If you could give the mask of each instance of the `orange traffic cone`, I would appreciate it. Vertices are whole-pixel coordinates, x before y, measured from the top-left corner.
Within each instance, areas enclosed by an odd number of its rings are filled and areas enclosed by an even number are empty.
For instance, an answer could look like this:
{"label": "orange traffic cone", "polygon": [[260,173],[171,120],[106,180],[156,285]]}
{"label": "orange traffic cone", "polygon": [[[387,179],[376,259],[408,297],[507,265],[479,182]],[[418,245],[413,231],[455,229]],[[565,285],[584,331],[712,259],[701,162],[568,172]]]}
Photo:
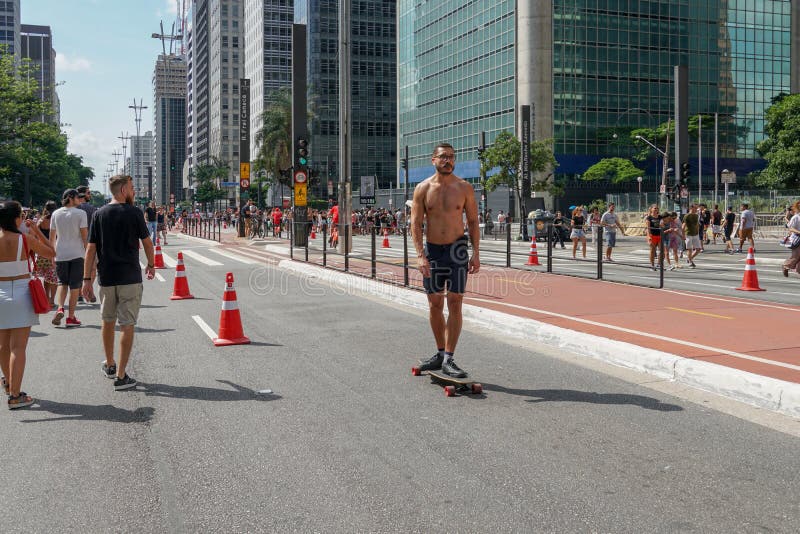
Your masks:
{"label": "orange traffic cone", "polygon": [[234,285],[233,273],[227,273],[226,278],[226,285],[222,305],[218,335],[213,341],[215,346],[223,346],[243,344],[249,344],[251,340],[244,335]]}
{"label": "orange traffic cone", "polygon": [[223,224],[223,229],[227,229],[227,222],[224,221]]}
{"label": "orange traffic cone", "polygon": [[382,248],[391,248],[390,245],[388,236],[388,232],[385,228],[384,231],[384,238],[382,244]]}
{"label": "orange traffic cone", "polygon": [[312,226],[310,235],[310,239],[316,239],[316,235],[314,227]]}
{"label": "orange traffic cone", "polygon": [[528,261],[527,260],[526,266],[539,266],[541,265],[538,260],[538,255],[536,245],[536,237],[531,238],[531,243]]}
{"label": "orange traffic cone", "polygon": [[154,262],[154,269],[166,269],[163,258],[161,250],[160,242],[158,238],[156,238],[156,242]]}
{"label": "orange traffic cone", "polygon": [[745,264],[745,270],[742,282],[742,286],[735,289],[745,291],[766,291],[759,287],[758,279],[754,255],[754,249],[751,247],[748,252],[747,258]]}
{"label": "orange traffic cone", "polygon": [[177,257],[177,263],[174,284],[173,295],[169,298],[172,300],[193,299],[194,297],[190,293],[188,283],[185,272],[185,269],[182,252],[178,252]]}

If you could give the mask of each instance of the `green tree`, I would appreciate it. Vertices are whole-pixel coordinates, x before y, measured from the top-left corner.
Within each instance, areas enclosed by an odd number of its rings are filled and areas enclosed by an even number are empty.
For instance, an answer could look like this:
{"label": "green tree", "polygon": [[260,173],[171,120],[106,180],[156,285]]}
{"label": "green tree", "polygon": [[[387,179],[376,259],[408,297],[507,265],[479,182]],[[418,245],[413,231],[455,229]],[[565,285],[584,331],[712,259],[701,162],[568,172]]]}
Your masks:
{"label": "green tree", "polygon": [[292,164],[292,101],[290,88],[284,87],[273,92],[270,96],[270,103],[264,111],[262,115],[263,126],[256,135],[256,156],[254,162],[254,172],[265,171],[271,183],[278,182],[288,186],[292,185],[291,180],[281,175],[281,171],[290,168]]}
{"label": "green tree", "polygon": [[[493,144],[487,148],[480,158],[481,164],[487,171],[496,169],[497,173],[486,179],[485,188],[488,192],[492,192],[500,185],[505,185],[511,188],[515,193],[520,205],[522,205],[522,197],[520,189],[521,153],[521,142],[512,134],[504,130],[495,139]],[[563,193],[563,188],[553,181],[553,173],[545,174],[557,165],[553,152],[551,139],[539,141],[533,141],[530,146],[530,169],[532,177],[531,191],[543,191],[557,196]]]}
{"label": "green tree", "polygon": [[767,167],[752,177],[755,184],[761,186],[775,188],[800,188],[800,94],[780,95],[767,110],[765,114],[766,121],[765,130],[767,137],[757,145],[757,150],[767,162]]}
{"label": "green tree", "polygon": [[209,162],[196,165],[194,170],[195,190],[195,200],[203,204],[205,209],[206,204],[211,203],[215,201],[226,197],[226,191],[218,186],[220,181],[224,181],[230,174],[230,167],[226,162],[215,156],[212,156]]}
{"label": "green tree", "polygon": [[67,152],[67,138],[56,124],[40,121],[42,116],[49,117],[53,111],[51,105],[38,100],[37,85],[31,63],[24,60],[16,69],[12,58],[5,47],[0,47],[0,195],[7,196],[38,206],[49,200],[60,199],[64,189],[88,184],[94,172],[83,165],[80,157]]}
{"label": "green tree", "polygon": [[587,181],[608,179],[615,184],[631,181],[644,174],[646,172],[634,166],[632,162],[625,158],[605,158],[593,165],[582,175],[582,179]]}

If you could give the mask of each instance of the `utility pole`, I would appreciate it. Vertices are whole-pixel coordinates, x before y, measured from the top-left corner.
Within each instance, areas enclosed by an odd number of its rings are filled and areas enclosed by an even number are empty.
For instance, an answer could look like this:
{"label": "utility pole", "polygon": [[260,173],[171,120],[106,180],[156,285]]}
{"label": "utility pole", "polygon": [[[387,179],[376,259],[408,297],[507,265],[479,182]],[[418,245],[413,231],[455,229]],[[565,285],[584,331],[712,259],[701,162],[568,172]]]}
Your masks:
{"label": "utility pole", "polygon": [[115,174],[119,174],[118,167],[119,157],[123,154],[115,150],[116,151],[112,152],[112,156],[114,157],[114,166],[115,164],[114,170]]}
{"label": "utility pole", "polygon": [[141,135],[140,131],[140,127],[142,119],[142,109],[148,109],[148,107],[142,105],[142,99],[140,98],[138,106],[136,103],[136,99],[134,97],[132,106],[128,106],[129,109],[133,109],[135,117],[136,132],[137,138]]}
{"label": "utility pole", "polygon": [[121,132],[121,136],[117,137],[122,141],[122,145],[123,153],[122,151],[123,161],[123,173],[125,172],[125,168],[127,159],[127,142],[131,139],[127,132]]}
{"label": "utility pole", "polygon": [[[160,33],[152,33],[150,37],[161,40],[162,46],[162,54],[165,70],[165,89],[168,85],[171,71],[170,66],[171,61],[174,55],[173,52],[174,42],[183,40],[183,35],[179,34],[175,34],[175,23],[173,22],[172,29],[170,34],[164,34],[163,21],[160,21]],[[166,106],[164,106],[165,116],[165,128],[166,132],[165,141],[166,165],[166,190],[164,193],[165,203],[169,202],[172,191],[171,161],[170,143],[169,114],[169,98],[166,96]],[[166,48],[166,41],[170,41],[169,48],[169,55],[167,55]],[[156,69],[156,83],[158,83],[158,66]],[[156,113],[161,111],[160,106]]]}
{"label": "utility pole", "polygon": [[[344,238],[340,243],[340,252],[348,254],[351,250],[351,206],[352,198],[351,189],[352,185],[351,168],[352,141],[351,106],[351,0],[339,0],[339,44],[339,148],[340,158],[339,195],[340,233]],[[344,256],[347,265],[348,257]]]}

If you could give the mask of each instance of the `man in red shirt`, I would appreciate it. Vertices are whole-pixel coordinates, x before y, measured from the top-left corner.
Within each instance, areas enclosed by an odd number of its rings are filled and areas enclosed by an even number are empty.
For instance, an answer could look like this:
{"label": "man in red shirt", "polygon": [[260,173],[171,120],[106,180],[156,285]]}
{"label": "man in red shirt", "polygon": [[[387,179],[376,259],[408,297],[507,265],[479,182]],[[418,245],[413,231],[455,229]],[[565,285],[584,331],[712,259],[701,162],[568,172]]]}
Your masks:
{"label": "man in red shirt", "polygon": [[338,204],[334,204],[329,211],[330,214],[332,218],[332,224],[336,227],[339,223],[339,209]]}
{"label": "man in red shirt", "polygon": [[273,225],[273,237],[278,236],[280,232],[280,228],[282,216],[282,213],[279,207],[274,207],[271,214]]}

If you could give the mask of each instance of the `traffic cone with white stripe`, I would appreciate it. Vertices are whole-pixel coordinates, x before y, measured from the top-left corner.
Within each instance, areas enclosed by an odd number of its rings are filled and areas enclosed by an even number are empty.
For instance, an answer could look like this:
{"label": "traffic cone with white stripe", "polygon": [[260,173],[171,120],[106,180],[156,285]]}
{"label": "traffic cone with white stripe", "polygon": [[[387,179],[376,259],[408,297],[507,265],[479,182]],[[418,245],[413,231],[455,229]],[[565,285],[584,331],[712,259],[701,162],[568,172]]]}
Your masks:
{"label": "traffic cone with white stripe", "polygon": [[536,244],[536,238],[532,236],[531,241],[530,251],[528,260],[526,264],[528,266],[539,266],[541,265],[538,260],[538,254]]}
{"label": "traffic cone with white stripe", "polygon": [[184,265],[182,252],[178,252],[177,257],[177,263],[175,275],[173,294],[170,298],[172,300],[194,299],[194,297],[190,293]]}
{"label": "traffic cone with white stripe", "polygon": [[766,291],[758,286],[759,285],[754,255],[754,249],[751,247],[748,252],[747,258],[745,264],[745,270],[741,287],[737,288],[737,290],[748,291]]}
{"label": "traffic cone with white stripe", "polygon": [[382,244],[382,248],[391,248],[390,245],[388,235],[388,230],[384,229],[384,236]]}
{"label": "traffic cone with white stripe", "polygon": [[214,346],[223,346],[243,344],[249,344],[251,340],[244,335],[234,285],[233,273],[227,273],[226,278],[226,285],[223,297],[218,334],[218,337],[213,340]]}
{"label": "traffic cone with white stripe", "polygon": [[163,258],[159,239],[156,237],[156,242],[154,262],[154,269],[166,269]]}

